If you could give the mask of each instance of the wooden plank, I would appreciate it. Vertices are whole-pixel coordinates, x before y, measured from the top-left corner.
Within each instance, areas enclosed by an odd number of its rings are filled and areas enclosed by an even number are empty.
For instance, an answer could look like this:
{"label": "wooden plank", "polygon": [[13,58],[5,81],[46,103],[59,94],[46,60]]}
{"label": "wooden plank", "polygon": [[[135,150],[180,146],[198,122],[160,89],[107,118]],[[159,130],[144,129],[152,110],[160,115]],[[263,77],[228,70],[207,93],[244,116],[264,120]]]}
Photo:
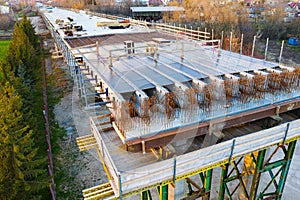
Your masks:
{"label": "wooden plank", "polygon": [[174,200],[175,198],[175,185],[173,184],[168,184],[168,200]]}
{"label": "wooden plank", "polygon": [[105,131],[104,132],[108,131],[113,130],[113,127],[109,127],[105,128],[101,128],[101,131]]}
{"label": "wooden plank", "polygon": [[100,188],[110,187],[111,184],[109,182],[99,185],[86,189],[85,189],[81,192],[85,193],[88,193],[93,190],[96,190]]}
{"label": "wooden plank", "polygon": [[97,143],[93,144],[83,146],[79,146],[80,151],[83,151],[88,150],[94,148],[97,146]]}
{"label": "wooden plank", "polygon": [[161,158],[161,157],[154,148],[150,148],[150,150],[157,159],[158,160],[162,159]]}
{"label": "wooden plank", "polygon": [[91,118],[96,119],[108,117],[112,114],[109,113],[107,114],[101,115],[93,117]]}
{"label": "wooden plank", "polygon": [[83,194],[83,197],[86,198],[92,197],[97,195],[102,194],[104,195],[108,192],[113,193],[113,191],[111,187],[106,187],[108,188],[101,188],[97,190],[94,190],[88,193]]}
{"label": "wooden plank", "polygon": [[91,137],[81,138],[76,138],[76,141],[80,143],[81,142],[87,142],[92,141],[96,141],[94,137],[92,135]]}
{"label": "wooden plank", "polygon": [[111,122],[109,121],[107,122],[99,123],[95,123],[96,126],[101,126],[109,124],[111,124]]}
{"label": "wooden plank", "polygon": [[116,124],[114,123],[116,122],[112,122],[112,126],[120,138],[124,145],[125,143],[125,136],[123,136],[123,135],[119,130]]}
{"label": "wooden plank", "polygon": [[88,135],[82,136],[76,138],[76,140],[84,139],[85,138],[94,137],[93,134]]}
{"label": "wooden plank", "polygon": [[99,194],[86,198],[83,199],[85,200],[93,200],[100,199],[111,196],[112,194],[113,196],[114,191],[112,190],[108,191],[107,191],[103,193]]}
{"label": "wooden plank", "polygon": [[202,190],[202,188],[192,180],[190,178],[186,178],[186,180],[190,183],[196,188],[200,191]]}
{"label": "wooden plank", "polygon": [[84,141],[77,141],[77,143],[79,146],[92,144],[97,142],[96,141],[94,138],[94,140]]}

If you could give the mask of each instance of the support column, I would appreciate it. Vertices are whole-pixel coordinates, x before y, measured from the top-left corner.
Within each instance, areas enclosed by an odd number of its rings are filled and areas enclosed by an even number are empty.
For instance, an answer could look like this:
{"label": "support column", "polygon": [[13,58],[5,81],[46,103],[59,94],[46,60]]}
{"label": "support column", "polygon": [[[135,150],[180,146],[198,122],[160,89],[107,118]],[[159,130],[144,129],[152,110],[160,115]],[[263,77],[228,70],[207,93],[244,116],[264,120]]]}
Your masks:
{"label": "support column", "polygon": [[145,190],[147,191],[143,191],[141,194],[141,200],[152,200],[152,196],[151,195],[150,190]]}
{"label": "support column", "polygon": [[77,94],[79,94],[79,98],[81,98],[83,93],[82,88],[82,77],[80,67],[77,75],[76,73],[76,78],[78,82],[77,85],[78,85],[78,89],[79,93]]}
{"label": "support column", "polygon": [[277,199],[280,200],[282,196],[282,193],[284,188],[288,173],[291,162],[294,152],[297,140],[294,141],[288,144],[288,149],[284,159],[286,162],[283,166],[282,172],[280,178],[277,190],[276,191],[276,192],[278,195]]}
{"label": "support column", "polygon": [[168,200],[168,185],[164,185],[166,186],[162,186],[162,193],[161,198],[162,196],[161,200]]}
{"label": "support column", "polygon": [[212,181],[212,174],[213,170],[211,169],[207,171],[206,170],[205,175],[204,181],[203,183],[205,194],[202,198],[202,200],[209,200],[210,198],[211,185]]}
{"label": "support column", "polygon": [[[240,199],[249,199],[249,194],[247,190],[247,188],[244,182],[243,177],[247,175],[243,173],[241,168],[244,158],[245,157],[241,157],[237,159],[223,166],[222,165],[222,170],[219,195],[219,200],[223,200],[226,197],[231,200],[231,199],[235,199],[239,196],[240,196],[244,197]],[[230,183],[231,181],[230,187],[226,184]],[[229,169],[230,166],[232,166],[230,170]]]}
{"label": "support column", "polygon": [[[249,198],[251,187],[252,182],[253,180],[253,176],[255,172],[256,163],[256,159],[258,155],[258,152],[253,152],[253,153],[245,155],[243,161],[244,159],[244,161],[241,173],[243,175],[241,178],[242,183],[245,187],[245,189],[244,188],[239,188],[238,195],[239,199],[245,199]],[[244,191],[245,190],[246,190],[246,192]],[[246,194],[247,191],[247,195]]]}
{"label": "support column", "polygon": [[225,191],[227,186],[226,185],[225,178],[226,180],[228,172],[229,164],[224,165],[222,167],[222,171],[221,175],[220,184],[219,195],[218,200],[224,200],[225,198]]}
{"label": "support column", "polygon": [[165,186],[160,185],[162,186],[158,186],[157,189],[159,196],[159,200],[168,200],[168,185],[163,185]]}
{"label": "support column", "polygon": [[207,134],[206,134],[203,142],[201,146],[201,148],[203,148],[216,144],[218,141],[219,140],[223,138],[224,136],[224,134],[220,131],[214,131],[214,132]]}
{"label": "support column", "polygon": [[266,150],[266,148],[258,153],[256,164],[255,172],[253,178],[252,185],[251,187],[249,200],[254,200],[256,199],[257,191],[259,185],[260,177],[262,172],[261,171],[263,167],[264,161]]}

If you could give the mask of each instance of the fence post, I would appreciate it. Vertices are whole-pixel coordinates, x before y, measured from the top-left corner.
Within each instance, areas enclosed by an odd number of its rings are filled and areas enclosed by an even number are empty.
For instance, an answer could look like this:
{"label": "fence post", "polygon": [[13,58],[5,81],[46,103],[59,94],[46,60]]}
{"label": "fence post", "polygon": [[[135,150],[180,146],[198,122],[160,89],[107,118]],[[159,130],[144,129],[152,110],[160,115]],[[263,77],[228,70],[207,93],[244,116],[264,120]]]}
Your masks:
{"label": "fence post", "polygon": [[232,40],[233,34],[234,33],[230,32],[230,52],[232,52]]}
{"label": "fence post", "polygon": [[243,33],[241,36],[241,40],[240,51],[240,55],[242,55],[243,47]]}
{"label": "fence post", "polygon": [[224,36],[224,31],[222,31],[221,34],[221,41],[220,48],[222,49],[223,40]]}
{"label": "fence post", "polygon": [[269,38],[267,38],[265,50],[265,60],[264,58],[265,62],[267,58],[267,54],[268,48]]}
{"label": "fence post", "polygon": [[252,48],[252,52],[251,56],[253,57],[254,55],[255,44],[256,40],[256,36],[254,36],[253,44]]}
{"label": "fence post", "polygon": [[281,62],[282,54],[283,52],[284,40],[283,39],[280,52],[279,61],[279,65]]}

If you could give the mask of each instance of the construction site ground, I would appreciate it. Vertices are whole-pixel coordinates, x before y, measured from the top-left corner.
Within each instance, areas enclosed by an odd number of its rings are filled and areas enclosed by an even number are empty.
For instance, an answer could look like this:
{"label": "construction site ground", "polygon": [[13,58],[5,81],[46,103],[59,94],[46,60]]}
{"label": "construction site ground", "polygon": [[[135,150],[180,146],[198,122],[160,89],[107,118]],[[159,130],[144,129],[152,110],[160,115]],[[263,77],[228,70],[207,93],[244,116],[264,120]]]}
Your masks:
{"label": "construction site ground", "polygon": [[[83,152],[79,152],[75,139],[82,135],[89,134],[90,130],[89,123],[89,116],[96,115],[95,110],[85,110],[77,93],[73,86],[72,79],[71,81],[67,75],[68,85],[64,92],[64,96],[59,103],[55,105],[54,109],[55,119],[61,128],[65,129],[65,135],[58,140],[61,150],[61,154],[59,155],[60,165],[63,169],[58,169],[65,172],[67,177],[62,177],[62,182],[59,189],[61,191],[69,197],[66,199],[79,199],[82,195],[82,190],[107,181],[105,173],[103,173],[103,169],[101,164],[95,151]],[[67,71],[67,67],[62,59],[50,60],[52,59],[46,59],[47,73],[51,74],[55,68],[59,67],[65,71]],[[101,113],[101,107],[98,112]],[[61,200],[61,197],[57,198]]]}
{"label": "construction site ground", "polygon": [[[288,66],[299,66],[300,64],[300,49],[299,45],[298,47],[294,47],[287,45],[286,40],[284,46],[283,50],[281,63]],[[280,49],[282,44],[281,41],[277,41],[271,40],[269,41],[268,50],[267,61],[277,62],[280,54]],[[266,40],[259,39],[261,40],[258,40],[256,45],[257,47],[257,51],[264,56],[265,50]],[[296,48],[297,48],[299,49],[297,50]]]}

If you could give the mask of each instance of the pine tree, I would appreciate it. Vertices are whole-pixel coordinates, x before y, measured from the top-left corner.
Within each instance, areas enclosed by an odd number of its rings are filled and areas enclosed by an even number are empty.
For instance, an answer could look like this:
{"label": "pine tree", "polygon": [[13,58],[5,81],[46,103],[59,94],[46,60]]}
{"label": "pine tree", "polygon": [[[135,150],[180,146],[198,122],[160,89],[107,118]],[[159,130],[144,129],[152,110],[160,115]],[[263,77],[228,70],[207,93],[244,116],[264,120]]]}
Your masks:
{"label": "pine tree", "polygon": [[30,43],[34,48],[36,50],[38,50],[38,44],[37,39],[38,41],[36,34],[35,36],[35,31],[33,25],[32,27],[31,23],[26,16],[27,15],[23,15],[22,19],[19,24],[20,28],[21,28],[28,38]]}
{"label": "pine tree", "polygon": [[[31,25],[28,19],[24,16],[21,22],[16,23],[12,41],[11,42],[9,47],[7,59],[7,63],[4,67],[4,73],[7,77],[9,73],[11,78],[6,78],[16,89],[18,93],[22,98],[23,104],[22,109],[23,116],[27,119],[30,126],[34,133],[35,137],[35,142],[40,143],[44,142],[44,126],[43,121],[40,120],[42,113],[43,106],[42,104],[41,73],[40,64],[40,60],[32,43],[36,44],[37,38]],[[40,148],[42,152],[46,148]]]}
{"label": "pine tree", "polygon": [[47,173],[43,167],[46,160],[46,158],[40,159],[36,156],[38,150],[35,146],[32,131],[25,121],[20,110],[22,106],[22,100],[13,87],[7,82],[3,84],[3,81],[0,87],[0,142],[1,140],[0,147],[0,195],[1,199],[32,199],[33,195],[35,195],[37,191],[48,186],[48,182],[42,181]]}
{"label": "pine tree", "polygon": [[[29,86],[35,83],[36,77],[36,72],[39,67],[39,60],[37,57],[36,51],[29,38],[27,34],[31,36],[27,23],[21,21],[21,22],[16,23],[14,29],[13,38],[11,42],[8,50],[7,59],[8,64],[12,67],[11,69],[16,77],[20,77],[25,85]],[[26,30],[28,32],[26,35]]]}
{"label": "pine tree", "polygon": [[[21,22],[16,23],[12,41],[11,41],[6,60],[0,63],[0,74],[2,74],[0,81],[0,117],[2,121],[0,123],[0,178],[0,199],[40,199],[42,194],[44,200],[48,195],[47,188],[49,185],[49,177],[47,171],[45,136],[45,132],[44,122],[42,118],[43,101],[40,66],[40,58],[38,57],[37,50],[34,46],[37,40],[32,27],[25,16]],[[13,127],[7,122],[6,118],[16,121]],[[6,138],[7,142],[1,143],[4,139],[1,138]],[[6,102],[7,104],[1,103]]]}

